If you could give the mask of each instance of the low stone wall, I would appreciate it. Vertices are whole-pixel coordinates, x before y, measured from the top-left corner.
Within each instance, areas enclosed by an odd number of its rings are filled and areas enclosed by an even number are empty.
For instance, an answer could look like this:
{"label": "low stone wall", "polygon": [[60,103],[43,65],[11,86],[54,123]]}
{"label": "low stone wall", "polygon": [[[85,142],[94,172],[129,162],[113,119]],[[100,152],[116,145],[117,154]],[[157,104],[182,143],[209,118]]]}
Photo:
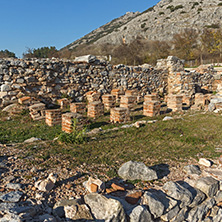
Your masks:
{"label": "low stone wall", "polygon": [[13,59],[0,59],[0,98],[4,101],[8,100],[13,101],[25,95],[39,98],[44,102],[51,101],[55,101],[59,98],[64,97],[71,97],[73,101],[81,101],[85,99],[85,94],[89,91],[96,91],[102,94],[110,94],[112,89],[131,90],[137,89],[139,96],[143,96],[148,93],[157,92],[161,95],[165,95],[168,93],[185,93],[191,95],[202,90],[213,91],[221,84],[221,76],[211,72],[202,74],[195,72],[186,72],[183,67],[183,63],[178,59],[174,57],[168,57],[168,59],[159,61],[155,68],[148,66],[133,66],[118,65],[114,66],[105,62],[96,64],[82,63],[77,63],[69,60],[47,59],[33,59],[29,60]]}

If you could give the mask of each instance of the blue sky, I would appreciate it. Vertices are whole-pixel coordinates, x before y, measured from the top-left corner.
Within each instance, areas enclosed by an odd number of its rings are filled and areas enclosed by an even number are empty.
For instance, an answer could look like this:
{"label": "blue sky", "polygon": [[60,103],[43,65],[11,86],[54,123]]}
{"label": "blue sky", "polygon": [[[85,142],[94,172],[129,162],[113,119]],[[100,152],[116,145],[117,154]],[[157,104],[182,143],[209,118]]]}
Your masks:
{"label": "blue sky", "polygon": [[56,0],[0,0],[0,50],[8,49],[10,51],[15,52],[17,57],[22,57],[22,53],[26,51],[27,48],[37,48],[47,46],[55,46],[58,50],[95,29],[120,16],[129,11],[143,11],[159,2],[158,0],[107,0]]}

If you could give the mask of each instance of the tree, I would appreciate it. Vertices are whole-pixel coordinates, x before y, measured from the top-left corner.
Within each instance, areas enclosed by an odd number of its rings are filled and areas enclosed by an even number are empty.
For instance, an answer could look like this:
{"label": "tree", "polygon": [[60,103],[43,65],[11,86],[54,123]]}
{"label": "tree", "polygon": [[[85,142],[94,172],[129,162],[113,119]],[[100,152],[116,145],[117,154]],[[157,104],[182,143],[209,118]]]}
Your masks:
{"label": "tree", "polygon": [[6,49],[7,50],[1,50],[0,53],[0,58],[16,58],[15,53],[11,52],[10,51]]}
{"label": "tree", "polygon": [[58,57],[58,49],[57,51],[56,47],[52,46],[50,47],[43,47],[35,49],[33,49],[27,48],[27,50],[24,54],[23,52],[23,57],[26,58],[47,58]]}
{"label": "tree", "polygon": [[198,44],[198,33],[196,30],[192,29],[185,29],[184,31],[178,34],[175,34],[172,41],[173,47],[172,53],[182,59],[189,60],[194,59],[195,57],[196,52]]}

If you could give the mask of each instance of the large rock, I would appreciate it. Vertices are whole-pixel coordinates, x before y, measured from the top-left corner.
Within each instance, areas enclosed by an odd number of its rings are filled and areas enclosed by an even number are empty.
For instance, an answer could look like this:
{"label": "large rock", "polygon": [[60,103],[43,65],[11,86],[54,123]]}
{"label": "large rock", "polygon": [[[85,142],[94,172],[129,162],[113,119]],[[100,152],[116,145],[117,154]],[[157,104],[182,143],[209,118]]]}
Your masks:
{"label": "large rock", "polygon": [[177,205],[177,201],[173,199],[168,196],[163,192],[161,190],[157,190],[151,189],[144,193],[142,200],[142,204],[148,206],[151,213],[154,217],[155,218],[157,218],[163,215],[164,214],[166,214]]}
{"label": "large rock", "polygon": [[215,196],[215,195],[219,189],[219,181],[218,181],[215,179],[211,177],[203,177],[196,181],[195,187],[199,189],[203,192],[209,197],[211,197]]}
{"label": "large rock", "polygon": [[104,196],[100,194],[95,193],[91,193],[87,195],[85,195],[84,199],[86,204],[90,207],[91,211],[96,219],[101,220],[113,222],[126,222],[126,216],[123,207],[119,201],[113,199],[109,199]]}
{"label": "large rock", "polygon": [[185,207],[190,205],[193,199],[193,196],[191,192],[187,189],[183,187],[179,184],[171,181],[164,184],[163,188],[166,192],[168,195],[181,202],[180,205],[181,208]]}
{"label": "large rock", "polygon": [[135,207],[132,211],[129,216],[130,218],[130,222],[153,222],[152,217],[150,213],[145,206],[139,206]]}
{"label": "large rock", "polygon": [[211,199],[210,199],[206,201],[200,205],[194,208],[189,212],[188,217],[186,220],[186,221],[191,222],[196,222],[203,221],[204,217],[215,204],[216,202],[213,198]]}
{"label": "large rock", "polygon": [[82,62],[91,63],[96,61],[96,56],[90,55],[86,55],[84,56],[76,57],[74,61],[77,62]]}
{"label": "large rock", "polygon": [[0,200],[4,202],[9,202],[14,203],[19,202],[23,195],[23,192],[19,191],[12,191],[6,194],[4,194],[0,196]]}
{"label": "large rock", "polygon": [[138,180],[149,181],[158,179],[158,177],[156,171],[153,170],[148,167],[143,163],[142,162],[138,162],[128,161],[122,165],[118,171],[118,175],[124,179],[125,180]]}

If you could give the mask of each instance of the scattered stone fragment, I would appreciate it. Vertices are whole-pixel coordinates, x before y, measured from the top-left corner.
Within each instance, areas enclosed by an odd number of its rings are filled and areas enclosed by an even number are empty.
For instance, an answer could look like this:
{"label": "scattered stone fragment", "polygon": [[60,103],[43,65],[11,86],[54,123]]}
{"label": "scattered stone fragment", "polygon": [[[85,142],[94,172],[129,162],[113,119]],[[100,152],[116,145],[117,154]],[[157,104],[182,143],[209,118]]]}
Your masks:
{"label": "scattered stone fragment", "polygon": [[41,141],[41,139],[39,138],[33,137],[31,138],[30,138],[24,141],[24,143],[31,143],[39,141]]}
{"label": "scattered stone fragment", "polygon": [[19,191],[11,191],[11,192],[4,194],[0,196],[0,200],[4,202],[16,203],[19,202],[23,195],[23,192]]}
{"label": "scattered stone fragment", "polygon": [[125,199],[128,203],[133,204],[131,205],[137,204],[137,203],[141,197],[143,193],[140,191],[138,191],[127,195],[125,198]]}
{"label": "scattered stone fragment", "polygon": [[201,170],[200,170],[199,166],[195,165],[189,165],[184,167],[184,171],[189,175],[195,174],[200,175],[201,174]]}
{"label": "scattered stone fragment", "polygon": [[37,181],[35,184],[35,187],[39,189],[39,190],[44,192],[52,190],[55,184],[57,177],[57,176],[51,173],[52,174],[49,174],[48,178],[47,178],[44,180]]}
{"label": "scattered stone fragment", "polygon": [[204,158],[200,158],[199,160],[199,164],[204,166],[207,167],[211,167],[213,163],[211,163],[213,162]]}
{"label": "scattered stone fragment", "polygon": [[114,183],[112,183],[111,186],[114,190],[119,191],[125,191],[125,190],[124,186]]}
{"label": "scattered stone fragment", "polygon": [[102,181],[98,179],[94,179],[91,177],[89,177],[88,181],[84,182],[83,184],[86,189],[90,192],[100,192],[104,190],[105,190],[105,185]]}
{"label": "scattered stone fragment", "polygon": [[18,190],[22,188],[22,185],[17,183],[8,183],[6,186],[6,188],[14,190]]}
{"label": "scattered stone fragment", "polygon": [[104,196],[100,194],[95,193],[91,193],[84,196],[85,203],[89,206],[94,217],[99,220],[122,222],[126,222],[126,216],[123,207],[120,202],[114,199],[109,199]]}
{"label": "scattered stone fragment", "polygon": [[124,179],[125,180],[140,180],[147,181],[154,180],[158,179],[157,173],[153,170],[148,167],[143,163],[141,162],[136,162],[130,161],[123,164],[118,171],[118,175]]}
{"label": "scattered stone fragment", "polygon": [[167,116],[163,118],[163,122],[164,121],[172,120],[174,118],[172,117]]}
{"label": "scattered stone fragment", "polygon": [[209,197],[213,197],[217,192],[219,189],[219,181],[218,181],[211,177],[205,177],[198,179],[196,182],[195,187],[199,189],[203,192]]}

